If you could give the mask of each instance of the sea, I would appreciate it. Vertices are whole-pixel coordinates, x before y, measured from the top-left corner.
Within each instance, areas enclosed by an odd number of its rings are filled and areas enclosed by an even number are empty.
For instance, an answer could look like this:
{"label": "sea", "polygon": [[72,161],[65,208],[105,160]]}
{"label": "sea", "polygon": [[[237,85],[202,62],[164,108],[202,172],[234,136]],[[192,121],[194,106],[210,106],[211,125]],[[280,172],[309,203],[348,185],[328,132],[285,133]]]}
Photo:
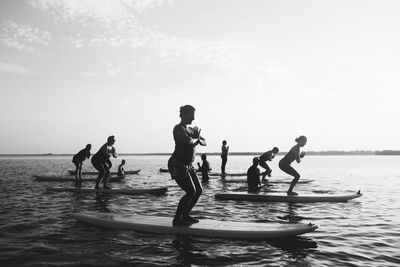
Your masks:
{"label": "sea", "polygon": [[[202,219],[243,222],[270,223],[315,223],[320,227],[313,232],[290,238],[260,241],[224,239],[192,236],[164,235],[102,228],[75,221],[70,214],[83,211],[93,211],[117,214],[166,216],[172,218],[183,192],[175,183],[168,173],[160,173],[159,168],[166,168],[168,156],[152,155],[122,155],[112,161],[114,171],[122,159],[126,160],[125,170],[141,169],[140,174],[127,176],[122,182],[111,184],[115,188],[143,188],[168,186],[166,195],[98,195],[90,193],[49,192],[45,189],[50,186],[72,186],[72,182],[41,182],[33,180],[33,175],[67,175],[67,171],[75,169],[70,156],[45,155],[41,156],[0,156],[0,266],[222,266],[400,266],[400,156],[330,156],[312,155],[304,157],[300,164],[293,163],[293,167],[301,174],[301,179],[312,179],[312,183],[297,185],[294,190],[300,194],[345,194],[361,191],[362,197],[345,202],[335,203],[313,203],[295,204],[217,200],[213,197],[216,192],[246,191],[245,184],[224,184],[218,176],[203,184],[203,194],[192,212],[192,216]],[[228,173],[246,172],[251,165],[253,156],[229,156],[226,168]],[[279,155],[269,165],[273,169],[271,180],[286,180],[290,178],[278,168]],[[209,154],[208,159],[214,172],[220,172],[221,157]],[[277,184],[262,189],[265,194],[268,190],[286,191],[289,184]],[[88,159],[83,166],[83,170],[94,170]],[[93,182],[85,182],[84,186],[93,187]],[[202,162],[197,155],[194,163]]]}

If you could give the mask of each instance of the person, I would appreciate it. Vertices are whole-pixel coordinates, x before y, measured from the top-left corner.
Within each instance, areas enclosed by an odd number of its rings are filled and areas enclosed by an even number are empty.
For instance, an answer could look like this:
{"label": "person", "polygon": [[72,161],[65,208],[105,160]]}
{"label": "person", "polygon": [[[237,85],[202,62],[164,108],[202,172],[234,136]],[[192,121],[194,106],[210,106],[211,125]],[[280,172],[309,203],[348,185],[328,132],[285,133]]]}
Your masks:
{"label": "person", "polygon": [[118,174],[116,175],[120,176],[124,176],[125,175],[124,164],[125,166],[125,161],[123,158],[119,166],[118,167]]}
{"label": "person", "polygon": [[201,158],[203,162],[201,166],[199,165],[201,164],[197,163],[199,168],[198,168],[202,174],[202,182],[208,182],[209,180],[209,171],[211,170],[209,162],[208,162],[206,154],[202,154],[201,157]]}
{"label": "person", "polygon": [[221,150],[221,157],[222,161],[221,168],[221,174],[226,174],[225,169],[225,168],[227,161],[228,154],[229,150],[229,146],[227,146],[227,141],[225,140],[223,140]]}
{"label": "person", "polygon": [[295,192],[293,192],[293,189],[297,183],[300,178],[300,174],[291,166],[291,164],[295,159],[297,163],[300,163],[302,158],[305,156],[305,152],[300,152],[300,148],[305,146],[307,142],[307,138],[303,135],[295,139],[295,141],[297,144],[293,146],[290,150],[279,162],[279,168],[286,173],[294,177],[287,192],[288,195],[299,195]]}
{"label": "person", "polygon": [[259,157],[259,165],[266,170],[262,174],[263,178],[262,179],[263,181],[267,180],[265,178],[268,174],[268,177],[271,177],[271,175],[272,170],[265,161],[272,161],[272,160],[279,151],[280,150],[276,147],[273,148],[273,149],[266,152]]}
{"label": "person", "polygon": [[258,157],[254,157],[253,160],[253,165],[250,167],[249,168],[247,172],[247,177],[248,191],[251,192],[258,192],[260,188],[261,184],[260,183],[260,171],[258,167],[259,163],[259,159]]}
{"label": "person", "polygon": [[112,166],[112,162],[111,164],[110,157],[112,156],[115,158],[117,158],[116,150],[113,146],[115,142],[115,137],[112,135],[107,138],[107,142],[103,145],[102,145],[97,153],[93,155],[91,160],[92,164],[94,167],[99,173],[99,174],[96,180],[95,189],[100,189],[99,185],[102,180],[103,182],[103,188],[106,189],[112,189],[108,186],[108,182],[110,174],[110,169]]}
{"label": "person", "polygon": [[173,131],[173,135],[175,143],[175,149],[168,161],[168,167],[172,179],[174,179],[180,188],[185,191],[185,195],[179,201],[173,221],[173,226],[187,226],[193,223],[197,223],[198,220],[190,216],[190,212],[197,202],[203,190],[194,168],[192,164],[195,158],[195,147],[200,144],[200,145],[205,146],[206,142],[204,138],[200,136],[200,129],[197,127],[189,127],[195,117],[195,108],[189,104],[184,106],[180,107],[180,114],[181,122],[174,127]]}
{"label": "person", "polygon": [[91,154],[90,153],[91,148],[91,144],[87,144],[85,148],[81,150],[76,154],[73,157],[72,161],[74,164],[76,168],[75,175],[75,185],[76,187],[80,187],[82,183],[82,168],[83,162],[87,159],[89,159]]}

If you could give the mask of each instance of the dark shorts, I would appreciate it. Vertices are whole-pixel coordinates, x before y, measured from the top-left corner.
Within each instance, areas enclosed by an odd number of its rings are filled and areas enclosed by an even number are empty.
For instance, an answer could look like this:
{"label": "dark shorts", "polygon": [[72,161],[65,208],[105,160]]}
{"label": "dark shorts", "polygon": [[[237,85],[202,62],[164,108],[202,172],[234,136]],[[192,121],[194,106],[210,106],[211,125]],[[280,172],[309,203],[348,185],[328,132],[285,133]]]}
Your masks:
{"label": "dark shorts", "polygon": [[109,169],[107,164],[106,163],[96,159],[93,156],[91,161],[93,166],[99,173],[99,175],[109,174]]}
{"label": "dark shorts", "polygon": [[171,157],[168,161],[168,168],[171,175],[171,178],[175,180],[180,179],[191,179],[195,177],[197,178],[196,171],[193,166],[192,164],[188,165],[185,165]]}

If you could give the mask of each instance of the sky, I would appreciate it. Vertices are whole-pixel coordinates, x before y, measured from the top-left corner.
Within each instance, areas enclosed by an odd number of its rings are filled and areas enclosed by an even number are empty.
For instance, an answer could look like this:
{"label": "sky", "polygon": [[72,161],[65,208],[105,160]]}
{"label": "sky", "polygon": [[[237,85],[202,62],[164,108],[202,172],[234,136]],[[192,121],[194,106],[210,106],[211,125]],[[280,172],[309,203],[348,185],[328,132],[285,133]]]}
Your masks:
{"label": "sky", "polygon": [[288,151],[295,143],[294,139],[302,134],[308,137],[305,151],[344,150],[400,150],[400,127],[396,116],[399,112],[400,84],[400,1],[381,0],[125,0],[0,0],[0,137],[3,141],[0,147],[0,154],[61,153],[74,154],[91,142],[93,154],[104,143],[109,135],[115,135],[117,153],[170,153],[174,148],[172,129],[179,121],[179,107],[188,104],[197,108],[193,125],[198,126],[207,142],[207,147],[198,147],[197,152],[219,152],[222,140],[227,140],[231,152],[245,152],[266,151],[277,145],[281,151]]}

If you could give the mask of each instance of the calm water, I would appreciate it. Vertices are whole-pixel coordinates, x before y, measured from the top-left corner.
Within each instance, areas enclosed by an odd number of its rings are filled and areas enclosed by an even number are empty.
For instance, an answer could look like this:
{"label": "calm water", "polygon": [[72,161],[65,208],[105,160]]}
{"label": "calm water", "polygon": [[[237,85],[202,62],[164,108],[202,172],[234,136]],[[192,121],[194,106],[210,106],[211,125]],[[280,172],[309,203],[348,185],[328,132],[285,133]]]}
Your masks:
{"label": "calm water", "polygon": [[[315,232],[284,240],[264,241],[229,240],[167,235],[156,235],[119,230],[108,230],[77,222],[69,217],[71,213],[85,210],[130,214],[173,216],[178,201],[182,194],[168,174],[159,173],[158,168],[166,166],[167,156],[126,156],[126,169],[142,169],[141,174],[129,176],[121,183],[114,183],[114,187],[132,187],[169,186],[169,192],[163,196],[96,196],[91,194],[49,193],[45,191],[46,186],[67,185],[72,183],[35,182],[32,178],[32,174],[64,174],[73,167],[70,157],[60,156],[0,157],[0,266],[134,266],[138,265],[183,266],[259,265],[278,266],[400,266],[400,203],[399,199],[400,179],[400,156],[308,156],[296,167],[304,179],[315,179],[313,183],[295,187],[298,193],[346,193],[360,190],[365,196],[345,203],[288,204],[284,203],[253,203],[213,200],[214,193],[227,190],[240,190],[241,184],[223,184],[217,179],[211,179],[209,183],[204,185],[204,193],[192,214],[199,218],[239,221],[264,222],[310,222],[321,226]],[[232,156],[228,159],[227,172],[244,172],[251,164],[252,156]],[[273,179],[282,179],[288,177],[277,168],[278,158],[271,163]],[[210,155],[209,160],[214,169],[219,169],[220,157]],[[287,185],[273,186],[273,190],[287,190]],[[91,169],[89,161],[85,161],[84,168]],[[113,161],[116,167],[121,159]]]}

